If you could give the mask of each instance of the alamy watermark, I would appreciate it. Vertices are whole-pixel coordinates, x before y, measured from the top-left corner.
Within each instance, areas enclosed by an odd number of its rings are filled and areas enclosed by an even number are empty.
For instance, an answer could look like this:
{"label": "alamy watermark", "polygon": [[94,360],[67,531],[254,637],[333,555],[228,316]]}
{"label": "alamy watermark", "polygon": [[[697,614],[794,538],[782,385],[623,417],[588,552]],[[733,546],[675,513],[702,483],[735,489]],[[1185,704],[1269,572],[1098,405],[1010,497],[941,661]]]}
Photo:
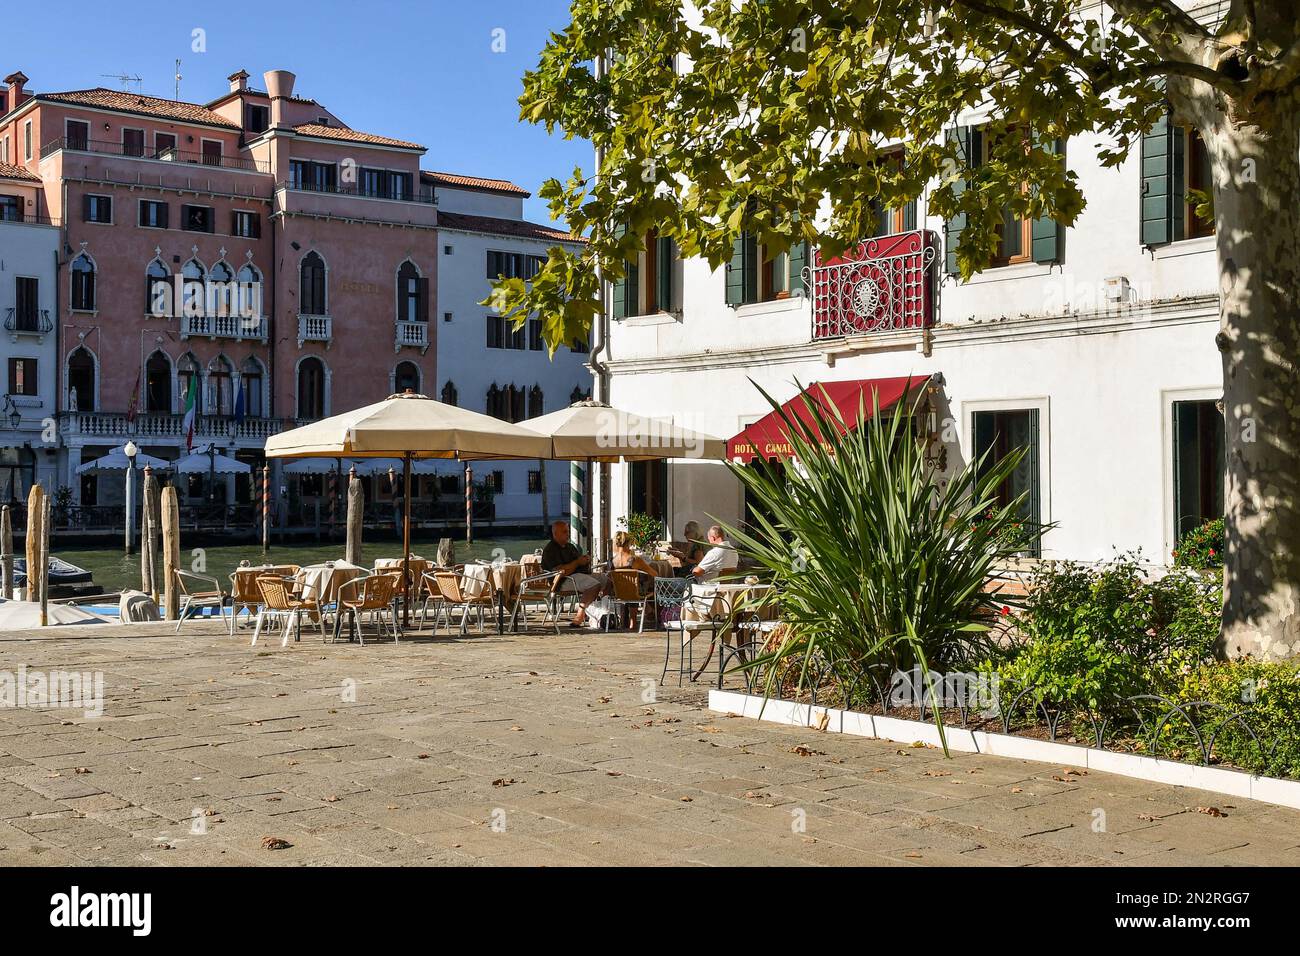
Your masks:
{"label": "alamy watermark", "polygon": [[922,708],[962,708],[990,717],[999,715],[999,679],[996,673],[954,672],[946,674],[914,667],[911,671],[896,671],[892,674],[889,692],[890,706]]}
{"label": "alamy watermark", "polygon": [[31,671],[24,665],[16,672],[0,671],[0,708],[51,709],[80,709],[88,719],[102,717],[104,710],[104,672],[47,671]]}

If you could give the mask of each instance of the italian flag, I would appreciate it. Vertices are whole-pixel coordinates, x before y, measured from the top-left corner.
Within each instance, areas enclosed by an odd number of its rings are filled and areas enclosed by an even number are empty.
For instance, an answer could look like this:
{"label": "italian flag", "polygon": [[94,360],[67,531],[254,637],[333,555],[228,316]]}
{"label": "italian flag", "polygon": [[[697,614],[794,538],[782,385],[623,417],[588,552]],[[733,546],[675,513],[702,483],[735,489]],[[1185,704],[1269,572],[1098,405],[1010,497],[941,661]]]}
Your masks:
{"label": "italian flag", "polygon": [[187,452],[192,451],[195,423],[197,382],[190,380],[186,393],[186,406],[182,425],[187,444]]}

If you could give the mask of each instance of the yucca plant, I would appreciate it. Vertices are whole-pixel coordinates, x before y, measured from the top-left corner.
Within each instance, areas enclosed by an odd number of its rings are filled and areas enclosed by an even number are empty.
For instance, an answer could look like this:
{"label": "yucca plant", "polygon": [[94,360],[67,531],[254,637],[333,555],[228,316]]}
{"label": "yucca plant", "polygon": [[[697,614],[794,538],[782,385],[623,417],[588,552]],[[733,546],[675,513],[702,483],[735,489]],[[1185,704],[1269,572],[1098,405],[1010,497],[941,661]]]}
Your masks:
{"label": "yucca plant", "polygon": [[988,655],[991,625],[1006,602],[990,597],[984,589],[997,561],[1014,556],[1023,546],[1009,530],[1022,519],[1023,496],[1003,505],[996,492],[1023,458],[1023,449],[991,464],[980,458],[945,476],[925,459],[925,440],[913,434],[909,414],[881,415],[876,400],[869,418],[859,410],[860,427],[850,428],[830,402],[830,412],[804,392],[807,421],[786,412],[766,391],[759,389],[779,416],[794,459],[784,470],[730,466],[755,501],[754,520],[747,528],[727,528],[740,552],[763,567],[771,578],[790,636],[780,646],[745,665],[766,674],[765,695],[771,696],[774,681],[796,669],[801,689],[813,674],[812,662],[819,657],[842,688],[869,688],[867,669],[884,664],[890,671],[975,669]]}

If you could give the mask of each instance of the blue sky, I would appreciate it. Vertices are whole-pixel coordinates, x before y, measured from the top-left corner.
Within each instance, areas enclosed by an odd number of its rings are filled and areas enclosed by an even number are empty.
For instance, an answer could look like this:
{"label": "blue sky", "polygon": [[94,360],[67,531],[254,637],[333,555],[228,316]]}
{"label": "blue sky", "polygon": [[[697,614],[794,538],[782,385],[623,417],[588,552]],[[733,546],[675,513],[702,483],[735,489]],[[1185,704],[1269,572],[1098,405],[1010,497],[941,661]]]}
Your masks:
{"label": "blue sky", "polygon": [[[112,4],[63,7],[17,6],[7,12],[0,77],[21,68],[35,92],[103,86],[120,89],[120,81],[100,74],[131,74],[143,79],[130,90],[171,98],[174,94],[174,60],[181,57],[181,99],[207,103],[228,89],[227,76],[242,67],[259,89],[266,69],[287,69],[297,74],[296,94],[316,99],[354,128],[426,144],[425,168],[509,179],[534,192],[548,175],[564,179],[576,164],[591,166],[589,146],[517,121],[521,76],[534,65],[549,33],[568,24],[566,0],[503,0],[489,5],[471,0],[429,0],[405,3],[320,0],[312,4],[192,4],[114,0]],[[536,222],[549,218],[544,203],[534,197],[526,202],[525,213]],[[206,31],[206,53],[191,50],[194,29]],[[493,52],[493,30],[504,30],[505,52]]]}

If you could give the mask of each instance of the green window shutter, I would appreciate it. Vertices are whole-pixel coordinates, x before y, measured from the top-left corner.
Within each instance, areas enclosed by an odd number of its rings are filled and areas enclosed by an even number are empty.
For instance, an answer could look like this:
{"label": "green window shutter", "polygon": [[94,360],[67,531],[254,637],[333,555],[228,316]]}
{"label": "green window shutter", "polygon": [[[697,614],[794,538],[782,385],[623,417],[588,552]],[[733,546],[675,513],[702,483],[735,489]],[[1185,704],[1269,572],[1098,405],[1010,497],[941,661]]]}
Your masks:
{"label": "green window shutter", "polygon": [[809,265],[809,245],[806,240],[793,244],[789,252],[789,291],[792,295],[805,293],[805,283],[802,271]]}
{"label": "green window shutter", "polygon": [[757,299],[756,239],[751,233],[743,233],[733,241],[733,254],[731,260],[726,266],[726,305],[737,306]]}
{"label": "green window shutter", "polygon": [[[1052,217],[1040,217],[1033,221],[1031,229],[1031,252],[1033,261],[1040,263],[1055,263],[1061,261],[1061,238],[1064,230]],[[1050,151],[1064,160],[1064,141],[1057,139],[1050,144]]]}
{"label": "green window shutter", "polygon": [[[625,277],[611,281],[612,289],[612,319],[624,319],[635,312],[627,309],[629,284],[635,288],[635,265],[628,265]],[[626,232],[626,226],[619,225],[614,228],[614,237],[621,238]]]}
{"label": "green window shutter", "polygon": [[656,277],[657,281],[656,300],[659,311],[670,311],[674,306],[674,274],[676,258],[676,246],[670,237],[658,237],[656,241]]}
{"label": "green window shutter", "polygon": [[[958,126],[947,131],[949,141],[957,143],[957,162],[964,160],[968,171],[974,169],[980,164],[982,151],[982,132],[977,126]],[[956,251],[962,231],[965,227],[967,218],[964,213],[959,213],[945,223],[945,269],[948,274],[958,274]],[[954,185],[954,193],[959,196],[965,191],[966,184],[964,179],[959,179]]]}
{"label": "green window shutter", "polygon": [[1142,190],[1141,197],[1141,243],[1147,246],[1166,244],[1182,237],[1184,233],[1184,162],[1185,138],[1183,129],[1173,122],[1171,110],[1167,109],[1142,138],[1141,151]]}

